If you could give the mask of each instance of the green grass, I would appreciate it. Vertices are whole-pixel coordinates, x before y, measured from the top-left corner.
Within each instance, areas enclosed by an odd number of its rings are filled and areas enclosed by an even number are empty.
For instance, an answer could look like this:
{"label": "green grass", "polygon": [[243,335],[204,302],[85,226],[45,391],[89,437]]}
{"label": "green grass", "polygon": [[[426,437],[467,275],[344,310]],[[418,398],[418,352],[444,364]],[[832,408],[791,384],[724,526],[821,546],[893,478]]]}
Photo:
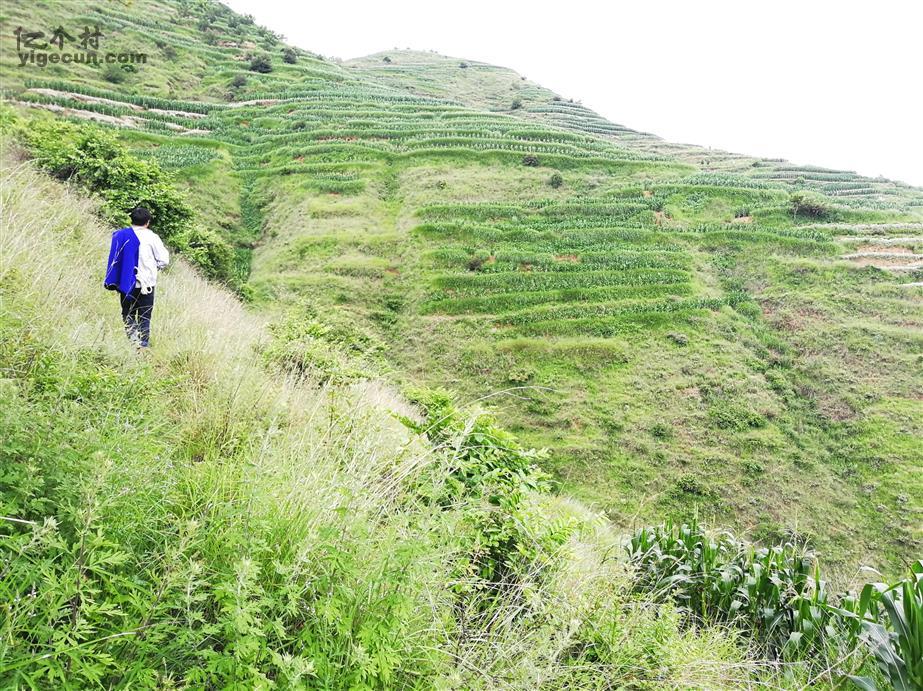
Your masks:
{"label": "green grass", "polygon": [[[114,47],[145,44],[155,55],[120,84],[85,66],[15,68],[15,54],[0,56],[5,95],[19,118],[93,119],[114,131],[130,157],[159,162],[199,223],[233,248],[233,282],[258,318],[247,329],[262,335],[259,319],[273,319],[276,339],[255,350],[228,345],[272,389],[277,377],[316,378],[340,388],[384,376],[395,386],[448,388],[462,401],[478,401],[529,447],[550,449],[539,463],[552,475],[558,509],[572,495],[606,517],[616,533],[668,519],[684,520],[696,513],[766,544],[797,537],[819,553],[832,582],[847,583],[861,564],[895,577],[923,547],[920,270],[863,267],[844,256],[879,242],[918,253],[923,232],[923,191],[881,179],[675,144],[612,122],[503,68],[431,54],[395,51],[341,63],[300,52],[296,65],[283,64],[280,44],[262,30],[209,3],[190,6],[144,1],[122,8],[88,9],[68,0],[55,9],[13,7],[0,19],[0,28],[97,21]],[[509,662],[524,674],[537,631],[509,620],[499,655],[453,638],[419,639],[419,650],[394,653],[408,667],[452,639],[471,668],[502,669]],[[203,368],[217,372],[225,361],[198,362],[193,345],[155,356],[144,381],[182,379]],[[398,524],[429,560],[456,526],[438,520]],[[372,359],[326,340],[330,323],[353,325],[350,337],[381,344]],[[303,420],[288,409],[273,414],[246,400],[243,426],[273,427],[269,420]],[[189,459],[215,452],[212,419],[194,423]],[[273,72],[252,73],[240,59],[251,53],[273,55]],[[86,366],[88,354],[62,356],[66,382]],[[575,680],[581,674],[556,657],[550,679]],[[444,674],[448,687],[476,684],[456,667]],[[55,409],[13,399],[25,414],[53,414]],[[821,199],[818,207],[793,214],[793,199]],[[659,643],[650,650],[632,649],[646,660],[669,655]],[[372,548],[362,540],[350,554],[359,564]],[[349,677],[355,684],[388,685],[384,677]],[[652,614],[632,635],[643,648]],[[114,383],[94,405],[123,395]],[[702,634],[720,649],[728,642],[714,631]],[[662,613],[668,635],[677,635],[671,613]],[[679,687],[712,681],[671,677]],[[351,649],[342,660],[356,661],[368,653]],[[62,439],[82,428],[79,415]],[[607,646],[627,636],[613,629]],[[17,309],[32,316],[42,312],[25,304]],[[163,453],[188,453],[180,442]],[[246,84],[232,87],[234,76],[246,74]],[[375,575],[361,581],[375,592]]]}
{"label": "green grass", "polygon": [[[361,379],[321,379],[319,352],[356,364],[381,347],[347,321],[297,320],[269,332],[229,294],[204,281],[180,258],[161,279],[150,353],[135,354],[122,333],[115,302],[97,283],[108,231],[92,217],[93,206],[31,168],[6,158],[2,182],[3,252],[0,366],[2,372],[0,544],[3,556],[0,680],[5,688],[120,687],[443,688],[603,688],[610,683],[683,688],[782,678],[750,662],[734,636],[721,629],[685,629],[676,609],[634,597],[624,562],[612,559],[619,538],[587,508],[520,482],[538,458],[483,416],[466,417],[442,397],[427,423],[364,364]],[[292,356],[313,368],[291,370]],[[409,432],[394,415],[425,434]]]}

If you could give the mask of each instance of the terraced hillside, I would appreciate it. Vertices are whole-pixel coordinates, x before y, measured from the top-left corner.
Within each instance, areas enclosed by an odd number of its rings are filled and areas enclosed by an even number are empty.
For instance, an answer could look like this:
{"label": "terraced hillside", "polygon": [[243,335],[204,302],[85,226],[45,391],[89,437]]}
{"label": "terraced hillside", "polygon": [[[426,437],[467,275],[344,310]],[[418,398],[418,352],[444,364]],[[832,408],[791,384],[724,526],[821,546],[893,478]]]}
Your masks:
{"label": "terraced hillside", "polygon": [[[697,511],[763,540],[795,535],[818,545],[826,561],[850,572],[859,562],[890,570],[923,547],[923,410],[921,276],[923,191],[892,182],[671,143],[625,128],[501,68],[422,53],[392,52],[342,64],[297,50],[287,55],[278,39],[212,4],[138,2],[119,10],[99,10],[64,1],[55,9],[73,23],[97,22],[114,45],[154,39],[150,63],[114,79],[105,70],[76,65],[29,71],[1,58],[7,100],[23,113],[99,121],[140,155],[160,161],[187,187],[192,205],[237,248],[239,288],[258,311],[344,314],[371,338],[384,344],[392,378],[404,384],[440,385],[487,404],[530,445],[550,448],[547,466],[564,490],[605,511],[618,527]],[[17,23],[46,24],[56,16],[50,9],[15,7],[3,18],[3,33]]]}

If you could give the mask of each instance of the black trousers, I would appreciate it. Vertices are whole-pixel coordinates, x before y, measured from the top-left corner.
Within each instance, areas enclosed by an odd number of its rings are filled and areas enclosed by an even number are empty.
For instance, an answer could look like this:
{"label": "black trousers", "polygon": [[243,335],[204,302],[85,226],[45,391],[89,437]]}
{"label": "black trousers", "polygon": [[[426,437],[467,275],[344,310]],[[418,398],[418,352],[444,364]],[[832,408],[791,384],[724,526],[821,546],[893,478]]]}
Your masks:
{"label": "black trousers", "polygon": [[119,293],[122,315],[128,337],[142,347],[148,347],[149,343],[151,319],[154,305],[154,289],[152,288],[150,293],[143,294],[140,287],[134,287],[130,293]]}

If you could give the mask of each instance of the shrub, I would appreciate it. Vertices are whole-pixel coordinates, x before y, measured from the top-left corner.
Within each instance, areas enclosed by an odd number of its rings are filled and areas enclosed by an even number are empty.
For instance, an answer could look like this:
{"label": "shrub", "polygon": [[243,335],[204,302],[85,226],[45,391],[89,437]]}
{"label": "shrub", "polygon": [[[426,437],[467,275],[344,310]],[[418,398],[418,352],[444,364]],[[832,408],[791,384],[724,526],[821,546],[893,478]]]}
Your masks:
{"label": "shrub", "polygon": [[673,437],[673,431],[670,425],[660,422],[653,424],[650,430],[651,435],[659,439],[669,439]]}
{"label": "shrub", "polygon": [[38,164],[57,178],[74,180],[104,201],[100,212],[106,220],[116,225],[128,225],[128,211],[139,205],[148,207],[153,215],[152,227],[167,242],[189,253],[189,259],[212,278],[230,279],[233,266],[233,251],[228,243],[213,231],[193,227],[193,210],[169,177],[154,161],[145,161],[132,157],[111,133],[90,125],[74,125],[66,122],[37,120],[22,128],[19,135]]}
{"label": "shrub", "polygon": [[810,191],[797,191],[790,194],[790,208],[794,218],[798,216],[807,216],[813,218],[822,218],[828,216],[833,208],[828,199],[822,195],[818,193]]}
{"label": "shrub", "polygon": [[282,54],[283,62],[290,64],[296,64],[298,56],[296,50],[290,47],[283,48]]}
{"label": "shrub", "polygon": [[385,56],[382,58],[382,62],[388,64],[389,64],[393,61],[392,60],[389,56]]}
{"label": "shrub", "polygon": [[200,267],[208,277],[218,279],[226,279],[234,275],[235,265],[235,256],[234,251],[230,244],[214,231],[195,225],[188,226],[170,239],[175,246],[190,261]]}
{"label": "shrub", "polygon": [[464,69],[468,68],[469,67],[468,63],[464,62],[460,62],[459,64],[459,68]]}
{"label": "shrub", "polygon": [[562,186],[564,181],[563,177],[560,173],[556,172],[549,178],[548,184],[554,189],[558,189]]}
{"label": "shrub", "polygon": [[517,110],[522,108],[523,104],[521,100],[522,99],[517,98],[512,101],[510,108],[512,110]]}
{"label": "shrub", "polygon": [[484,257],[475,256],[467,262],[467,269],[470,271],[479,271],[482,267],[485,261]]}
{"label": "shrub", "polygon": [[127,72],[120,66],[116,64],[108,64],[103,71],[102,75],[105,80],[113,84],[120,84],[125,82],[127,78]]}
{"label": "shrub", "polygon": [[264,54],[253,56],[250,61],[249,66],[250,71],[261,73],[268,73],[272,72],[272,63],[270,57]]}
{"label": "shrub", "polygon": [[705,498],[712,497],[714,494],[713,490],[706,485],[700,478],[691,473],[686,473],[676,479],[672,493],[675,496],[688,495]]}
{"label": "shrub", "polygon": [[233,89],[240,89],[247,85],[248,81],[246,75],[242,74],[237,74],[230,83],[230,87]]}
{"label": "shrub", "polygon": [[538,167],[540,164],[539,158],[533,154],[528,154],[523,157],[522,162],[524,166],[531,167]]}
{"label": "shrub", "polygon": [[475,524],[476,538],[469,548],[471,552],[460,561],[458,574],[460,592],[469,592],[492,588],[505,579],[515,578],[519,566],[533,562],[547,545],[537,545],[527,535],[526,496],[531,492],[544,492],[550,488],[549,477],[535,465],[547,456],[547,451],[523,448],[513,435],[497,426],[486,413],[467,417],[458,410],[449,393],[443,390],[413,390],[408,393],[411,401],[422,407],[424,419],[420,422],[405,417],[400,419],[413,431],[425,435],[434,447],[449,454],[453,464],[445,481],[443,495],[433,498],[441,505],[449,506],[462,499],[478,498],[486,503],[485,510],[468,516]]}

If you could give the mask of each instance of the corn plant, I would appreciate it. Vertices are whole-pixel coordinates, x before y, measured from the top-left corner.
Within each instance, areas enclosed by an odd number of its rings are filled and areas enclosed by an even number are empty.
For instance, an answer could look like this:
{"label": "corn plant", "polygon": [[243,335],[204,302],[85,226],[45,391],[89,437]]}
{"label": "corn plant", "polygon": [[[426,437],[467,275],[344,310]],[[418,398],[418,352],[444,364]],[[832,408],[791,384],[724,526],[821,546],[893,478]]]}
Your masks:
{"label": "corn plant", "polygon": [[[845,626],[868,645],[880,671],[897,691],[911,691],[923,689],[923,559],[912,564],[910,577],[890,586],[880,583],[869,583],[862,588],[858,596],[845,597],[840,607],[832,610],[843,618]],[[850,676],[850,680],[860,688],[870,691],[877,689],[874,680],[868,677]]]}
{"label": "corn plant", "polygon": [[817,646],[821,640],[829,619],[826,588],[817,571],[813,555],[802,546],[790,544],[759,549],[736,539],[728,532],[711,535],[694,518],[690,523],[679,525],[668,523],[661,527],[643,528],[631,538],[628,547],[629,557],[638,569],[638,590],[662,597],[672,596],[687,612],[702,620],[730,622],[749,630],[774,653],[792,655]]}
{"label": "corn plant", "polygon": [[[829,595],[815,558],[805,547],[791,543],[762,548],[754,547],[726,532],[710,534],[694,519],[688,524],[641,528],[627,543],[627,555],[636,568],[635,589],[657,599],[673,598],[690,616],[705,622],[726,622],[750,632],[773,654],[787,658],[818,659],[827,645],[837,645],[844,660],[857,645],[865,644],[884,678],[898,691],[913,691],[923,688],[923,560],[915,563],[908,578],[891,585],[869,582],[857,594]],[[866,691],[876,690],[875,680],[868,676],[848,675],[848,679]]]}

